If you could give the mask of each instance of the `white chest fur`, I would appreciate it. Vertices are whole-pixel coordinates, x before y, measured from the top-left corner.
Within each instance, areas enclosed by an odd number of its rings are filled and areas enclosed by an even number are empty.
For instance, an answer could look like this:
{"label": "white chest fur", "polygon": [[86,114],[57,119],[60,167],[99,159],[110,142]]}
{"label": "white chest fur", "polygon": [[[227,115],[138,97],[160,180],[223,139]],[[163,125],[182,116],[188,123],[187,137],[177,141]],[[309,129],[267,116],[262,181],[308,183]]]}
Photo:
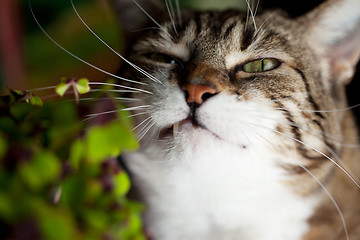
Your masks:
{"label": "white chest fur", "polygon": [[[126,161],[134,175],[136,183],[140,188],[148,206],[146,217],[146,224],[152,236],[157,240],[200,239],[233,239],[256,240],[300,240],[308,227],[306,221],[311,214],[315,205],[315,199],[303,198],[296,195],[282,182],[286,180],[284,172],[275,164],[277,157],[275,153],[263,151],[261,153],[225,142],[203,133],[197,133],[192,136],[185,137],[194,141],[189,143],[187,147],[176,149],[166,154],[163,149],[154,145],[126,156]],[[187,131],[191,135],[194,131]]]}

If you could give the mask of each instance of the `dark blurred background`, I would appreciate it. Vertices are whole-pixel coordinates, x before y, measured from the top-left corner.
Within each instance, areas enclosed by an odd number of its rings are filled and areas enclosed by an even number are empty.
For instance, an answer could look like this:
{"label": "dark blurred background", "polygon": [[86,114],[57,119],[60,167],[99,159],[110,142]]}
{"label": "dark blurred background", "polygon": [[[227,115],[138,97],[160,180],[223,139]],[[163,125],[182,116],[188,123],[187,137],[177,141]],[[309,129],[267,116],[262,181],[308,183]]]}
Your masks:
{"label": "dark blurred background", "polygon": [[[93,81],[103,81],[109,77],[104,74],[91,68],[72,57],[60,49],[46,37],[34,20],[30,10],[29,0],[0,0],[0,94],[6,93],[6,87],[23,90],[49,86],[57,84],[61,77],[86,77]],[[112,73],[116,72],[120,65],[120,59],[95,38],[78,19],[69,0],[30,0],[35,15],[46,32],[62,46],[74,54],[96,66]],[[108,0],[74,0],[75,5],[81,16],[85,21],[102,39],[119,52],[123,52],[122,38],[112,9]],[[205,5],[211,8],[223,8],[229,5],[215,0],[182,0],[181,3],[187,5],[194,5],[200,8]],[[231,4],[235,0],[225,0]]]}
{"label": "dark blurred background", "polygon": [[[0,51],[1,55],[0,74],[0,90],[3,94],[5,86],[15,89],[28,89],[54,85],[59,82],[60,77],[90,77],[94,81],[103,81],[106,77],[67,54],[50,41],[41,31],[34,20],[31,13],[28,0],[0,0]],[[108,51],[98,40],[93,37],[77,18],[71,6],[70,1],[58,0],[54,1],[42,0],[31,0],[33,10],[40,23],[57,42],[76,55],[100,67],[112,72],[116,71],[120,63],[119,59]],[[75,0],[74,2],[81,15],[90,26],[107,42],[116,49],[121,51],[121,36],[113,17],[111,9],[108,5],[106,0]]]}
{"label": "dark blurred background", "polygon": [[[5,87],[22,90],[56,85],[61,77],[87,77],[92,81],[103,81],[109,77],[89,67],[67,54],[50,41],[41,31],[34,20],[31,13],[28,0],[0,0],[0,93],[5,93]],[[33,10],[40,23],[57,42],[76,55],[109,72],[116,72],[121,63],[119,58],[96,39],[83,25],[77,18],[71,6],[70,1],[58,0],[31,0]],[[123,52],[122,37],[117,25],[113,12],[107,0],[74,0],[76,7],[84,19],[98,35],[119,52]],[[260,5],[263,8],[282,8],[294,17],[302,14],[318,5],[322,0],[285,1],[281,0],[263,0]],[[201,9],[208,8],[226,8],[230,6],[235,6],[246,9],[246,4],[239,5],[238,0],[180,0],[180,4]],[[349,101],[352,106],[360,102],[360,98],[358,93],[360,76],[358,71],[355,79],[348,88]],[[360,116],[360,108],[356,108],[355,112]]]}

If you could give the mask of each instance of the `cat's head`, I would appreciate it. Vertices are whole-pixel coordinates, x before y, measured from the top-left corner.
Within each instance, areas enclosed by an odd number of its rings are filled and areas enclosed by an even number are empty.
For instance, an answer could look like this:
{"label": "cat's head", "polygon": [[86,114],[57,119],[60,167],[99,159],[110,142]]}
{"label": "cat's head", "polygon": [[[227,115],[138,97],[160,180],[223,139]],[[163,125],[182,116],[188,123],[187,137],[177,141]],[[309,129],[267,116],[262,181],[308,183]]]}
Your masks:
{"label": "cat's head", "polygon": [[123,76],[139,82],[130,86],[145,91],[132,93],[133,97],[140,100],[129,106],[137,108],[134,112],[137,125],[136,129],[143,143],[164,150],[165,154],[196,154],[207,149],[230,145],[242,152],[260,153],[277,152],[280,157],[272,160],[290,174],[334,166],[329,157],[335,161],[342,148],[344,120],[347,111],[339,110],[347,106],[344,90],[345,86],[351,79],[360,55],[360,0],[330,0],[308,13],[297,18],[290,18],[280,11],[256,13],[254,8],[244,12],[238,10],[201,12],[186,10],[178,11],[175,3],[163,5],[156,1],[138,1],[115,0],[123,28],[131,34],[127,58],[137,66],[126,64],[123,70]]}

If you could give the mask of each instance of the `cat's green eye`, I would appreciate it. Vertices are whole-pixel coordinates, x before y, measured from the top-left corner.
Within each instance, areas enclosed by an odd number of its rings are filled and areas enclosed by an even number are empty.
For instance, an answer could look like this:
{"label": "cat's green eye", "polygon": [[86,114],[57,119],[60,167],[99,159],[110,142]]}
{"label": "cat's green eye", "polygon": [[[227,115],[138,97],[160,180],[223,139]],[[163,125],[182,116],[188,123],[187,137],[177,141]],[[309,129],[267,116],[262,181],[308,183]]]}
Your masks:
{"label": "cat's green eye", "polygon": [[252,73],[263,72],[272,70],[276,68],[280,65],[280,61],[277,60],[273,58],[264,58],[266,59],[261,59],[249,62],[243,65],[242,68],[243,71],[248,73]]}
{"label": "cat's green eye", "polygon": [[151,53],[146,55],[146,57],[152,61],[159,63],[171,64],[175,64],[177,63],[176,59],[168,55],[161,53]]}

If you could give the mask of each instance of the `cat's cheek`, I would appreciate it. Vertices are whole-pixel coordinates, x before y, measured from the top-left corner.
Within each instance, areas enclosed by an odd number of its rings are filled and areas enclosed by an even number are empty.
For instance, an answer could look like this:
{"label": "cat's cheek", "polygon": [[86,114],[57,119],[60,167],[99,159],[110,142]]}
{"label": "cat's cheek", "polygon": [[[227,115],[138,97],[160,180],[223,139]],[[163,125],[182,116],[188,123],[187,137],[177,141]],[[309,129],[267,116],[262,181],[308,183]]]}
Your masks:
{"label": "cat's cheek", "polygon": [[149,113],[157,128],[162,129],[167,128],[171,128],[172,125],[183,120],[187,118],[189,114],[189,109],[182,94],[183,93],[176,92],[170,91],[172,92],[167,93],[165,97],[161,101],[155,100],[151,102],[151,106],[155,106]]}
{"label": "cat's cheek", "polygon": [[271,139],[275,133],[276,126],[284,121],[282,114],[273,110],[268,102],[261,102],[257,103],[245,101],[237,101],[234,96],[223,95],[210,100],[200,108],[197,115],[198,119],[206,128],[220,139],[227,142],[243,147],[246,147],[250,145],[257,145],[265,139]]}

